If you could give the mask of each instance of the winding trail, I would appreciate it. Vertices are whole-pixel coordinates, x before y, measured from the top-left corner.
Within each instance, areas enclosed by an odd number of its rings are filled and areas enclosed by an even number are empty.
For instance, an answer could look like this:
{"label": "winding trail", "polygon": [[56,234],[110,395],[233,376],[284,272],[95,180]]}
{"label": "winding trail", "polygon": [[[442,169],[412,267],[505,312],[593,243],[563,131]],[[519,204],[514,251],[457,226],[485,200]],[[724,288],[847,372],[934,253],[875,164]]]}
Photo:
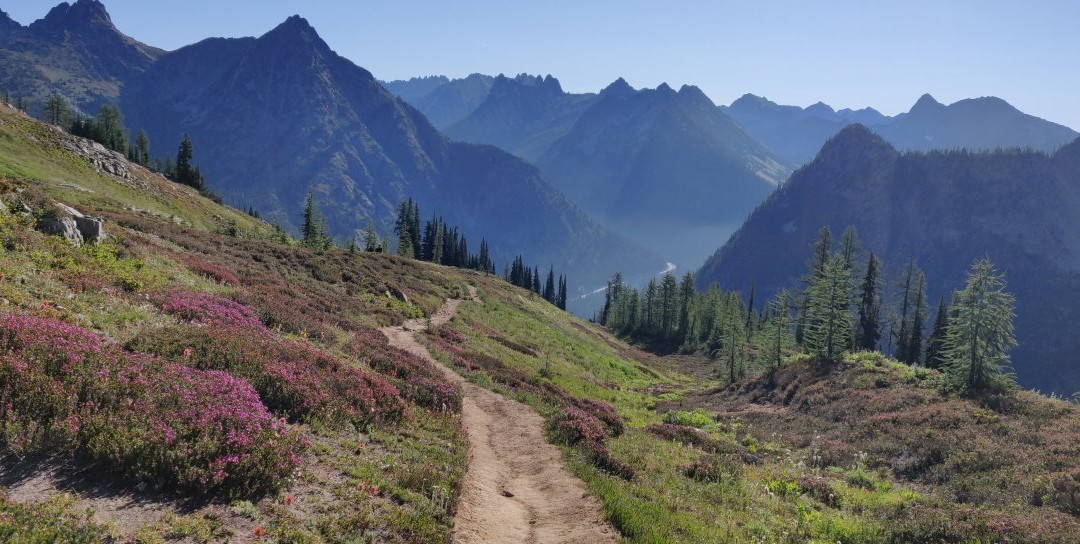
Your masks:
{"label": "winding trail", "polygon": [[[435,364],[448,382],[461,386],[464,394],[462,417],[468,441],[468,465],[455,523],[454,540],[460,544],[487,543],[614,543],[619,540],[616,531],[602,519],[598,502],[585,490],[584,484],[565,468],[560,450],[546,441],[542,417],[526,405],[470,383],[454,371],[438,363],[416,339],[415,334],[426,329],[426,319],[409,320],[400,327],[388,327],[380,329],[393,346],[421,357]],[[430,320],[436,327],[448,322],[456,313],[461,300],[448,300]],[[469,286],[471,298],[478,300],[475,288]]]}

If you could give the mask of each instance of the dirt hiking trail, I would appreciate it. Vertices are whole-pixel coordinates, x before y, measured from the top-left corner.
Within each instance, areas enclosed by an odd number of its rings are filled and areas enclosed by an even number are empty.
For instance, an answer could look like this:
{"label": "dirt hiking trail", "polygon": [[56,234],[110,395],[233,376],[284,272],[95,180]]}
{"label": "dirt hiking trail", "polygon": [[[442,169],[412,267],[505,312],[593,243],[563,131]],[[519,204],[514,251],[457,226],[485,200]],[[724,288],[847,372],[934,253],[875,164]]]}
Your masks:
{"label": "dirt hiking trail", "polygon": [[[421,357],[437,365],[448,383],[460,385],[463,391],[462,417],[468,441],[468,466],[456,516],[454,538],[458,544],[501,543],[616,543],[619,539],[616,531],[602,519],[598,502],[585,490],[584,484],[565,468],[560,450],[546,441],[542,416],[526,405],[470,383],[454,371],[439,364],[416,339],[415,334],[426,329],[426,319],[409,320],[402,327],[388,327],[381,329],[393,346]],[[447,300],[430,321],[436,326],[446,324],[456,313],[461,300]],[[468,286],[473,300],[478,300],[475,288]]]}

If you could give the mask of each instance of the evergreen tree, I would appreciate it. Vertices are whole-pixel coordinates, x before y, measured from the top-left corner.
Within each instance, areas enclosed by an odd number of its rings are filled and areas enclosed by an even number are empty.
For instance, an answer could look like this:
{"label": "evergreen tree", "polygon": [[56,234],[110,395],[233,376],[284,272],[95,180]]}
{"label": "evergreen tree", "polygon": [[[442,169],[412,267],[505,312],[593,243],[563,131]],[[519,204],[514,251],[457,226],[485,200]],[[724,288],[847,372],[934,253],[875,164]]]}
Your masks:
{"label": "evergreen tree", "polygon": [[324,251],[331,246],[331,242],[325,220],[319,209],[313,193],[309,192],[306,198],[305,207],[303,213],[303,222],[301,228],[301,232],[302,236],[301,243],[305,246],[317,251]]}
{"label": "evergreen tree", "polygon": [[58,93],[54,93],[45,101],[44,108],[45,120],[49,123],[58,126],[64,126],[67,120],[70,115],[70,111],[65,101]]}
{"label": "evergreen tree", "polygon": [[397,210],[394,228],[394,232],[398,235],[397,255],[415,260],[419,256],[418,215],[418,209],[412,199],[409,198],[400,202]]}
{"label": "evergreen tree", "polygon": [[783,352],[794,348],[795,340],[792,328],[792,321],[791,313],[792,299],[790,293],[786,290],[781,290],[769,306],[769,320],[766,324],[765,349],[766,349],[765,366],[770,383],[774,382],[775,374],[783,364]]}
{"label": "evergreen tree", "polygon": [[150,141],[148,135],[144,130],[140,129],[136,136],[135,155],[135,162],[140,165],[145,167],[149,164],[150,150]]}
{"label": "evergreen tree", "polygon": [[193,158],[193,144],[188,134],[185,133],[179,148],[174,169],[173,179],[177,182],[201,190],[205,189],[204,182],[200,173],[194,166],[192,162]]}
{"label": "evergreen tree", "polygon": [[896,328],[896,349],[895,356],[899,361],[907,362],[909,358],[907,351],[910,347],[912,298],[918,281],[918,268],[914,261],[910,261],[905,270],[903,278],[898,285],[900,298],[897,304],[899,310],[898,319],[894,324]]}
{"label": "evergreen tree", "polygon": [[850,271],[844,256],[838,255],[828,260],[820,278],[810,288],[810,305],[805,335],[805,343],[809,352],[823,362],[830,363],[839,362],[845,349],[850,343],[852,317],[849,310],[852,289]]}
{"label": "evergreen tree", "polygon": [[549,267],[549,273],[543,289],[542,295],[544,299],[553,304],[553,305],[557,303],[556,297],[557,296],[553,266]]}
{"label": "evergreen tree", "polygon": [[929,368],[940,369],[943,365],[944,347],[945,339],[947,335],[949,309],[946,305],[944,297],[939,300],[937,312],[932,332],[928,340],[925,361],[925,365]]}
{"label": "evergreen tree", "polygon": [[696,290],[694,276],[689,272],[684,274],[679,286],[678,315],[678,330],[685,344],[691,332],[690,322]]}
{"label": "evergreen tree", "polygon": [[674,337],[674,332],[677,326],[678,312],[678,284],[673,274],[665,274],[661,281],[660,290],[660,317],[659,315],[660,336],[666,340]]}
{"label": "evergreen tree", "polygon": [[560,275],[558,291],[557,303],[556,304],[559,309],[565,311],[567,306],[567,286],[566,279],[564,275]]}
{"label": "evergreen tree", "polygon": [[865,274],[862,281],[857,307],[858,311],[858,323],[855,335],[855,348],[863,350],[873,350],[877,348],[881,335],[881,281],[880,274],[881,264],[875,255],[871,254],[868,260]]}
{"label": "evergreen tree", "polygon": [[1011,370],[1010,350],[1016,346],[1013,321],[1015,298],[1005,291],[1006,284],[1002,275],[998,274],[990,259],[981,259],[974,263],[968,276],[966,287],[961,291],[953,308],[954,316],[949,320],[944,349],[945,366],[950,384],[956,389],[968,394],[1007,390],[1016,386],[1015,377]]}
{"label": "evergreen tree", "polygon": [[805,288],[800,302],[796,330],[796,340],[800,345],[804,345],[804,337],[808,324],[811,302],[811,286],[819,281],[830,258],[831,251],[832,237],[830,229],[826,226],[819,229],[819,235],[812,247],[812,255],[808,264],[810,272],[803,280]]}
{"label": "evergreen tree", "polygon": [[918,284],[913,300],[912,320],[909,337],[909,342],[905,351],[908,358],[907,363],[912,364],[918,364],[923,351],[923,338],[927,311],[926,290],[927,288],[925,276],[920,271],[918,278]]}
{"label": "evergreen tree", "polygon": [[540,279],[540,275],[538,267],[534,267],[533,272],[531,276],[531,289],[535,294],[540,294],[541,290]]}
{"label": "evergreen tree", "polygon": [[376,252],[379,248],[379,238],[373,222],[369,220],[364,232],[364,247],[366,252]]}

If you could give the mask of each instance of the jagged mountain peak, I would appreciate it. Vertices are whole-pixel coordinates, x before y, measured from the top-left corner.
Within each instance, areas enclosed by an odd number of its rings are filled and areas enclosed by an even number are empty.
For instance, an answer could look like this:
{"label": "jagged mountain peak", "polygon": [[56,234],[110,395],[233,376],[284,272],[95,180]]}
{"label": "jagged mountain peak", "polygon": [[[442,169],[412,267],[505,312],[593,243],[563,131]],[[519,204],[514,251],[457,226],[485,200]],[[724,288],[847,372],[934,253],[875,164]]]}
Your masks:
{"label": "jagged mountain peak", "polygon": [[729,107],[731,108],[735,108],[747,106],[762,105],[776,105],[772,102],[767,99],[767,98],[750,93],[746,93],[732,103]]}
{"label": "jagged mountain peak", "polygon": [[600,93],[601,96],[625,96],[634,94],[636,91],[624,78],[620,77],[614,81],[603,89]]}
{"label": "jagged mountain peak", "polygon": [[676,91],[670,86],[665,82],[664,82],[657,86],[655,90],[658,94],[665,95],[675,95]]}
{"label": "jagged mountain peak", "polygon": [[0,9],[0,31],[4,31],[21,29],[23,28],[21,24],[11,18],[7,13]]}
{"label": "jagged mountain peak", "polygon": [[292,41],[299,40],[317,45],[321,48],[329,49],[318,33],[306,19],[298,15],[293,15],[259,38],[261,41],[272,40]]}
{"label": "jagged mountain peak", "polygon": [[826,118],[831,118],[835,116],[836,112],[832,107],[821,101],[819,101],[805,108],[805,113]]}
{"label": "jagged mountain peak", "polygon": [[29,27],[33,31],[58,31],[95,28],[102,28],[117,31],[107,10],[103,4],[97,0],[78,0],[72,4],[64,2],[51,9],[43,18],[33,22]]}

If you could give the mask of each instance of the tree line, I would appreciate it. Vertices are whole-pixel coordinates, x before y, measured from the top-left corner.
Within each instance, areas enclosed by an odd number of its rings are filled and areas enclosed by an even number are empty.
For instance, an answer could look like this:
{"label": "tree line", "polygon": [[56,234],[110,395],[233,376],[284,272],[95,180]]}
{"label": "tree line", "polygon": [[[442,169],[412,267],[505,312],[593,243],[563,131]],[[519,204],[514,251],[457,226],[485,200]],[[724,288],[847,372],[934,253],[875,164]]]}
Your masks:
{"label": "tree line", "polygon": [[566,310],[567,296],[567,287],[565,275],[560,274],[556,280],[553,266],[549,268],[546,280],[541,285],[541,274],[539,268],[535,266],[531,268],[524,264],[523,256],[519,255],[513,259],[511,263],[505,266],[503,276],[505,280],[513,285],[530,290],[562,310]]}
{"label": "tree line", "polygon": [[1013,326],[1014,297],[1005,291],[1005,279],[988,259],[977,260],[971,267],[965,287],[938,302],[935,314],[929,313],[927,279],[915,262],[907,263],[891,294],[883,273],[883,263],[872,253],[863,260],[855,228],[848,227],[834,251],[831,232],[824,227],[812,247],[808,269],[797,292],[782,290],[759,311],[755,306],[753,287],[746,302],[739,292],[724,291],[714,283],[704,294],[697,291],[692,273],[679,280],[669,274],[639,290],[627,285],[617,273],[607,286],[604,306],[595,319],[620,335],[655,350],[702,351],[719,363],[720,372],[731,382],[741,380],[753,369],[772,377],[791,354],[806,353],[823,366],[838,364],[849,351],[881,351],[905,363],[942,370],[953,388],[973,393],[1008,389],[1016,385],[1008,353],[1016,344]]}
{"label": "tree line", "polygon": [[192,187],[220,204],[223,200],[208,189],[203,175],[198,165],[194,164],[194,146],[188,134],[184,133],[174,161],[171,157],[151,159],[150,139],[145,130],[139,129],[133,145],[130,141],[121,109],[113,105],[103,105],[96,116],[85,116],[70,109],[61,95],[54,93],[45,101],[42,112],[44,121],[65,128],[71,134],[97,142],[108,149],[125,155],[129,161],[161,174],[172,181]]}

